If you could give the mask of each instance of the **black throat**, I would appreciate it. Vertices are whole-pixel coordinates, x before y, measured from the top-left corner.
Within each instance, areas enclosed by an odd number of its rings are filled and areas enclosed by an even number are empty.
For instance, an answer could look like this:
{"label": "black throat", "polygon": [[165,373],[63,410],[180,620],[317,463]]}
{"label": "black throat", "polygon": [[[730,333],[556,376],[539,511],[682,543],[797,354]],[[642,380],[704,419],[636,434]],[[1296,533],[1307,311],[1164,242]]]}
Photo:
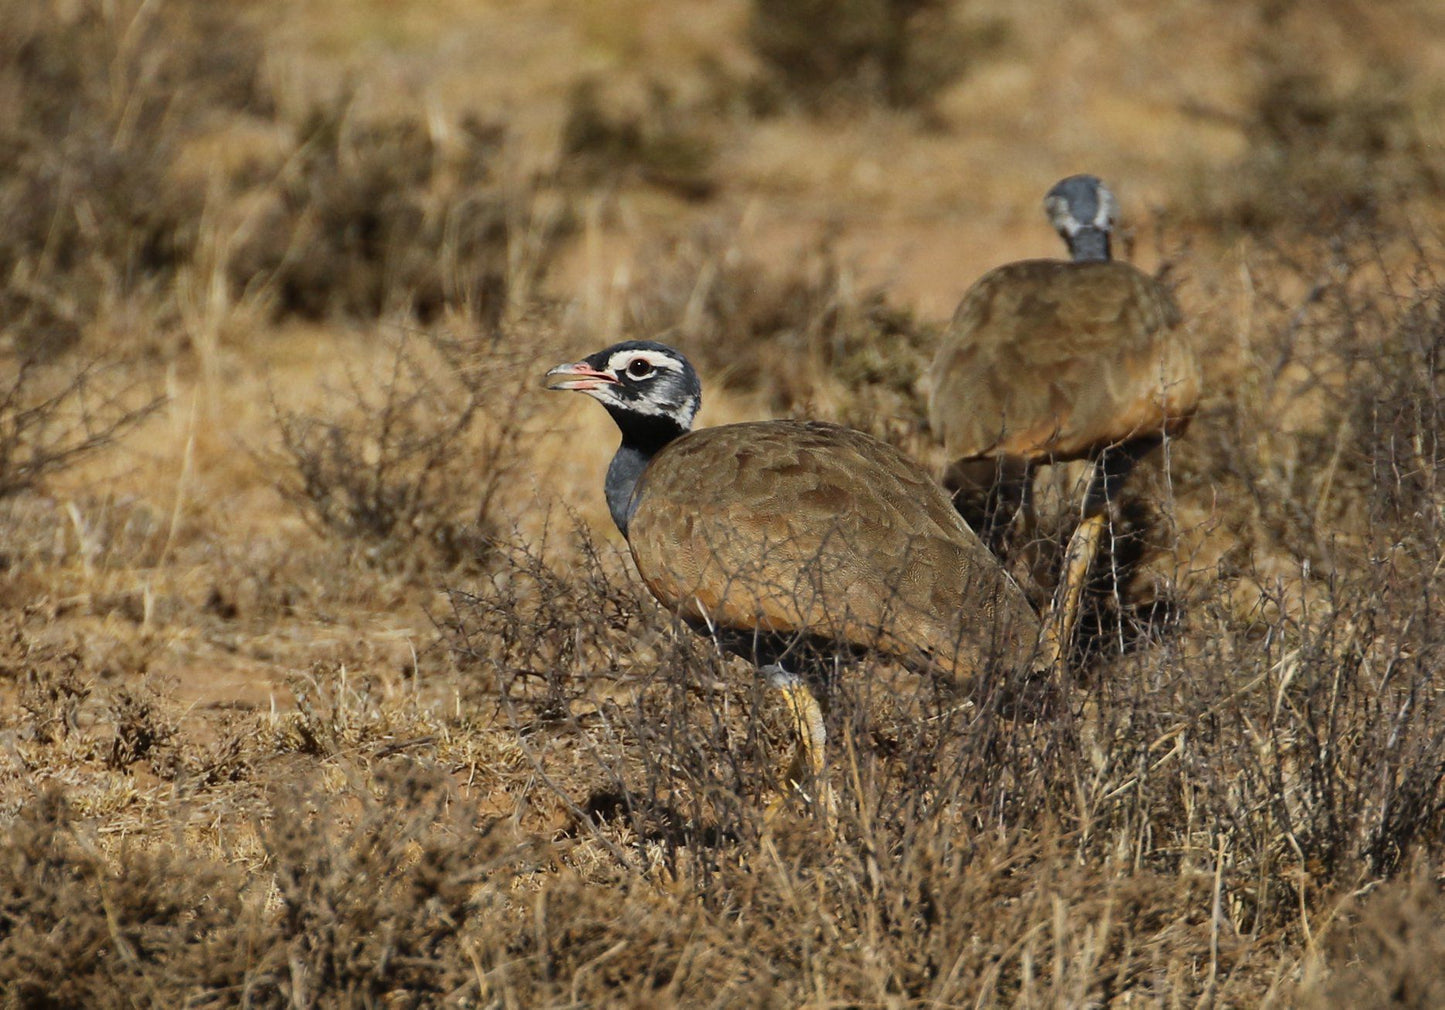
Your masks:
{"label": "black throat", "polygon": [[637,505],[635,494],[640,480],[649,463],[660,450],[688,431],[673,417],[635,413],[607,405],[608,411],[622,432],[622,441],[608,468],[605,485],[605,494],[611,516],[625,538],[628,534],[628,525]]}

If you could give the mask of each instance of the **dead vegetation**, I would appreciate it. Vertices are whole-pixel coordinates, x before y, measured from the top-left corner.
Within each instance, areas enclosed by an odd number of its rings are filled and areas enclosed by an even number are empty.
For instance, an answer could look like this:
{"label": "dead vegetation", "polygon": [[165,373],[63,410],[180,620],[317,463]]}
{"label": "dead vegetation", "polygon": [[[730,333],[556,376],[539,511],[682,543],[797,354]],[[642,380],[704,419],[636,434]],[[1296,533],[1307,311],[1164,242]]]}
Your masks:
{"label": "dead vegetation", "polygon": [[[1248,55],[1255,87],[1250,105],[1239,121],[1247,143],[1228,187],[1210,187],[1199,216],[1206,222],[1235,230],[1291,232],[1323,237],[1350,223],[1380,219],[1388,209],[1421,194],[1439,195],[1445,178],[1425,151],[1433,144],[1428,123],[1438,112],[1439,94],[1422,88],[1414,76],[1419,71],[1407,60],[1396,59],[1388,41],[1352,31],[1358,25],[1348,4],[1326,3],[1309,12],[1295,3],[1261,5],[1241,13],[1254,21]],[[1339,45],[1342,38],[1349,38],[1355,61],[1346,77],[1321,67],[1322,49]]]}
{"label": "dead vegetation", "polygon": [[[1258,119],[1292,187],[1313,149],[1355,175],[1378,155],[1392,166],[1387,187],[1348,197],[1327,242],[1283,226],[1223,250],[1209,236],[1275,225],[1239,207],[1197,210],[1175,266],[1215,392],[1146,495],[1151,498],[1128,578],[1101,579],[1062,705],[1026,714],[986,684],[965,703],[938,697],[871,658],[841,676],[827,714],[836,826],[790,781],[794,745],[783,706],[753,674],[659,612],[614,541],[572,512],[600,501],[600,486],[560,503],[562,481],[605,454],[531,396],[537,373],[576,350],[590,324],[543,295],[587,200],[630,218],[704,211],[730,195],[724,118],[663,92],[636,119],[583,90],[566,99],[557,141],[572,159],[533,176],[513,170],[507,120],[367,114],[358,91],[282,96],[245,18],[180,3],[20,7],[0,13],[0,139],[10,157],[0,178],[6,377],[0,385],[0,601],[0,993],[14,1006],[1087,1005],[1437,1005],[1445,808],[1440,478],[1444,308],[1431,204],[1410,228],[1390,213],[1389,195],[1437,191],[1399,105],[1277,81]],[[927,454],[917,386],[935,326],[859,273],[838,241],[813,240],[785,262],[750,249],[723,214],[647,237],[618,307],[622,328],[682,345],[726,406],[844,420]],[[875,115],[935,95],[954,71],[919,85],[918,39],[942,41],[943,4],[863,5],[874,49],[847,49],[844,18],[819,56],[860,63]],[[237,122],[270,138],[196,188],[184,155]],[[344,325],[346,362],[299,393],[285,358]],[[841,101],[828,68],[801,64],[782,101],[811,109]],[[752,46],[766,21],[775,41],[822,16],[808,4],[752,9]],[[255,392],[255,419],[227,416],[231,383]],[[175,405],[185,395],[223,404],[187,426]],[[237,42],[220,59],[205,41],[219,31]],[[136,351],[124,367],[98,364],[115,347]]]}
{"label": "dead vegetation", "polygon": [[560,145],[563,178],[591,186],[625,184],[635,178],[691,200],[702,200],[714,195],[719,185],[716,175],[716,142],[705,116],[697,116],[701,110],[688,107],[655,81],[648,91],[645,108],[639,113],[610,112],[599,82],[589,79],[578,83],[572,90]]}
{"label": "dead vegetation", "polygon": [[506,127],[467,118],[439,138],[420,117],[402,117],[381,121],[358,118],[348,95],[311,109],[293,128],[292,151],[256,196],[258,205],[228,259],[231,287],[269,305],[274,315],[320,319],[336,316],[364,320],[398,316],[426,323],[439,323],[446,308],[461,311],[484,326],[494,326],[531,296],[528,286],[543,273],[570,225],[565,212],[544,210],[536,186],[509,186],[502,177]]}
{"label": "dead vegetation", "polygon": [[[347,92],[299,104],[278,99],[264,70],[259,36],[244,11],[218,12],[208,5],[183,1],[158,5],[39,4],[5,12],[3,93],[17,114],[0,120],[0,140],[9,164],[0,192],[7,227],[0,243],[0,273],[7,277],[4,306],[10,341],[23,358],[56,354],[76,345],[95,319],[143,312],[152,327],[168,333],[185,324],[184,305],[168,289],[175,284],[199,286],[206,300],[250,305],[278,316],[372,320],[384,315],[436,322],[445,305],[489,327],[526,302],[569,225],[565,207],[549,208],[538,183],[512,183],[503,172],[505,128],[469,117],[438,136],[423,117],[358,118]],[[188,169],[226,124],[261,134],[265,141],[199,172]],[[153,335],[143,343],[170,354],[172,344]],[[225,58],[215,58],[211,39],[227,37]]]}
{"label": "dead vegetation", "polygon": [[[724,660],[657,611],[620,559],[559,517],[541,545],[501,539],[476,574],[457,581],[440,627],[445,652],[388,672],[319,664],[289,684],[295,712],[244,714],[223,739],[202,745],[153,690],[94,676],[76,654],[39,648],[22,622],[6,668],[24,703],[7,727],[14,760],[71,784],[67,801],[39,785],[11,816],[1,971],[11,994],[38,993],[56,970],[75,1000],[105,1002],[113,992],[162,1001],[230,991],[257,1005],[556,1003],[728,1000],[956,1005],[1199,1001],[1289,1004],[1394,990],[1428,1006],[1436,974],[1427,965],[1445,828],[1445,723],[1439,700],[1439,518],[1429,491],[1436,476],[1438,292],[1429,286],[1396,299],[1365,278],[1380,264],[1365,247],[1345,270],[1330,249],[1299,267],[1330,267],[1320,290],[1304,288],[1281,261],[1268,267],[1279,301],[1259,311],[1254,353],[1277,357],[1271,386],[1177,450],[1175,482],[1205,481],[1235,502],[1213,521],[1230,524],[1238,562],[1189,576],[1176,625],[1124,652],[1101,648],[1062,709],[1021,720],[986,691],[965,707],[892,693],[893,674],[874,662],[844,676],[828,713],[839,824],[825,832],[807,800],[784,785],[791,740],[784,715],[745,664]],[[86,828],[101,811],[145,808],[162,800],[139,779],[169,783],[186,798],[173,829],[131,831],[121,847]],[[1232,432],[1267,431],[1281,411],[1304,422],[1292,441],[1246,443]],[[1304,486],[1337,532],[1323,539],[1291,511]],[[1296,560],[1297,578],[1267,577],[1268,550]],[[230,820],[212,842],[211,809]]]}
{"label": "dead vegetation", "polygon": [[[7,167],[0,185],[0,210],[7,224],[0,242],[0,275],[7,279],[1,306],[11,341],[21,357],[46,357],[76,345],[86,328],[128,299],[160,297],[180,266],[196,253],[205,187],[176,177],[170,167],[188,143],[203,133],[217,110],[265,115],[269,105],[260,81],[260,43],[242,17],[217,15],[205,4],[117,5],[41,3],[8,7],[0,16],[0,87],[8,114],[0,119],[0,145]],[[224,31],[230,42],[224,57],[214,58],[207,40]]]}
{"label": "dead vegetation", "polygon": [[825,240],[798,253],[792,269],[780,272],[769,269],[739,243],[736,235],[714,229],[701,231],[669,243],[655,254],[662,266],[634,288],[625,304],[624,323],[627,332],[654,333],[681,348],[709,380],[709,387],[756,393],[773,416],[828,417],[915,449],[926,410],[917,384],[931,357],[938,329],[892,302],[884,289],[862,285],[841,251]]}
{"label": "dead vegetation", "polygon": [[750,5],[749,39],[765,70],[753,87],[753,103],[763,111],[797,106],[812,112],[837,112],[876,104],[902,110],[928,106],[938,93],[969,71],[974,61],[1007,38],[1003,21],[972,18],[960,11],[965,5],[923,0],[854,0],[842,6],[816,0],[758,0]]}
{"label": "dead vegetation", "polygon": [[318,527],[367,544],[369,556],[383,565],[450,569],[478,563],[502,530],[494,508],[497,492],[519,461],[517,441],[529,410],[504,406],[531,382],[525,364],[508,366],[489,352],[496,340],[461,342],[434,333],[403,334],[389,339],[389,372],[374,391],[352,374],[339,413],[325,417],[272,405],[282,448],[268,463],[280,476],[277,489]]}
{"label": "dead vegetation", "polygon": [[7,380],[0,377],[0,498],[9,497],[36,486],[47,476],[76,464],[84,457],[111,444],[161,409],[164,397],[137,397],[134,390],[116,387],[118,369],[95,361],[75,367],[42,365],[28,357],[16,362]]}

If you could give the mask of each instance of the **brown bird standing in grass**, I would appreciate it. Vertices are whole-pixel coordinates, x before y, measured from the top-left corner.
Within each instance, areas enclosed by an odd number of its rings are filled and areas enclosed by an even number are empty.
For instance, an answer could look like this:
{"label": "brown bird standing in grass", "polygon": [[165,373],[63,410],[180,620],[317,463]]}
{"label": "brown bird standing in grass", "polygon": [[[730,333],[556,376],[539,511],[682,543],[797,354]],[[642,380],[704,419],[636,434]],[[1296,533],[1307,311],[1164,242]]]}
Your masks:
{"label": "brown bird standing in grass", "polygon": [[820,422],[770,419],[690,431],[702,395],[699,379],[684,355],[660,342],[628,341],[548,371],[547,388],[584,392],[604,405],[623,435],[604,484],[609,509],[648,588],[665,607],[724,648],[755,663],[788,698],[809,772],[816,776],[824,769],[824,730],[819,703],[800,675],[826,670],[852,654],[876,650],[919,672],[965,689],[981,677],[1021,670],[1033,659],[1040,623],[1022,591],[960,518],[945,493],[922,467],[889,445],[859,431]]}
{"label": "brown bird standing in grass", "polygon": [[1109,258],[1116,201],[1095,176],[1076,175],[1056,183],[1044,200],[1049,219],[1069,246],[1072,261],[1028,260],[1000,266],[981,277],[962,298],[930,369],[929,418],[951,461],[943,480],[960,509],[993,549],[1001,551],[1014,519],[1028,512],[1033,471],[1038,465],[1090,458],[1095,466],[1081,506],[1081,521],[1067,547],[1047,633],[1054,653],[1061,658],[1071,638],[1086,577],[1119,490],[1136,463],[1170,437],[1182,433],[1200,402],[1200,377],[1196,358],[1182,338],[1180,312],[1167,288],[1131,265]]}

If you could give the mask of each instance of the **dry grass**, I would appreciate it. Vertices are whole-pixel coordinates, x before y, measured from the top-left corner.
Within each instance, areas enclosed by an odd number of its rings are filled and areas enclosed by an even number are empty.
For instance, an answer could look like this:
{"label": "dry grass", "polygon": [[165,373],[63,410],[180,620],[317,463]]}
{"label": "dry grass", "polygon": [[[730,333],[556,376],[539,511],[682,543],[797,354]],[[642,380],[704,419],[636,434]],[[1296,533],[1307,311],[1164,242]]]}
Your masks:
{"label": "dry grass", "polygon": [[754,103],[765,110],[798,105],[807,110],[854,111],[873,102],[902,110],[926,105],[967,71],[975,57],[1000,44],[1006,33],[1001,22],[966,23],[959,5],[928,0],[860,0],[841,6],[812,0],[752,3],[747,35],[765,71],[754,87]]}
{"label": "dry grass", "polygon": [[[928,84],[926,117],[892,112],[914,85],[875,75],[861,115],[796,119],[781,106],[838,107],[822,75],[758,120],[752,82],[770,71],[748,5],[534,4],[408,9],[318,4],[272,32],[264,5],[56,3],[0,14],[0,208],[6,216],[0,414],[0,990],[7,1005],[487,1006],[622,1005],[935,1006],[1436,1005],[1445,846],[1445,711],[1441,708],[1442,239],[1428,69],[1445,61],[1445,34],[1424,4],[1370,15],[1366,47],[1344,46],[1342,11],[1238,4],[1206,26],[1187,5],[1011,21],[999,49]],[[1210,401],[1139,492],[1135,539],[1111,545],[1120,574],[1096,585],[1075,678],[1049,712],[1022,713],[988,686],[958,705],[871,658],[841,676],[828,711],[835,827],[794,787],[788,715],[749,669],[675,624],[642,589],[601,508],[601,478],[615,435],[605,417],[533,391],[539,372],[621,333],[667,333],[700,364],[710,419],[793,414],[848,420],[929,458],[916,383],[945,307],[989,264],[1055,249],[1036,207],[1044,185],[1083,166],[1127,181],[1128,247],[1168,268],[1208,367]],[[890,45],[932,17],[976,32],[1004,9],[896,4]],[[1067,473],[1044,489],[1042,578],[1066,528]],[[1409,49],[1422,66],[1385,82],[1364,72],[1359,47],[1379,61]],[[1156,34],[1197,39],[1177,78],[1157,67]],[[1210,106],[1140,106],[1197,78]],[[1295,56],[1305,47],[1334,87],[1309,87]],[[539,49],[508,24],[556,29]],[[1259,74],[1216,73],[1245,52]],[[1238,187],[1198,181],[1227,167]]]}

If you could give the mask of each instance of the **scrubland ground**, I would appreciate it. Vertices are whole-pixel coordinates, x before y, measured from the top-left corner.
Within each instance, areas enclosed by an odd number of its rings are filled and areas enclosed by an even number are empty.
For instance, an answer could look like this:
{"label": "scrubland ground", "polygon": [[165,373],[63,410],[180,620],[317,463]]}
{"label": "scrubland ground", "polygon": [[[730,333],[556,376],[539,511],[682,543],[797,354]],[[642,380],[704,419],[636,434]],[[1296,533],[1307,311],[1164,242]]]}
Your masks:
{"label": "scrubland ground", "polygon": [[[0,987],[7,1005],[1440,1006],[1445,1000],[1445,700],[1441,694],[1445,355],[1445,16],[1431,3],[1010,4],[913,2],[244,3],[33,1],[0,8],[0,527]],[[875,662],[849,674],[829,717],[836,826],[782,784],[788,720],[749,670],[674,627],[642,591],[602,505],[601,479],[616,437],[602,410],[538,390],[540,372],[624,336],[666,336],[693,356],[707,387],[703,423],[788,414],[840,420],[878,433],[938,466],[917,384],[942,323],[967,285],[992,264],[1059,252],[1038,208],[1045,188],[1076,170],[1101,174],[1123,199],[1122,254],[1174,284],[1209,379],[1205,408],[1137,486],[1079,638],[1067,704],[1029,719],[989,699],[920,718]],[[1045,594],[1076,473],[1044,486],[1035,568]]]}

